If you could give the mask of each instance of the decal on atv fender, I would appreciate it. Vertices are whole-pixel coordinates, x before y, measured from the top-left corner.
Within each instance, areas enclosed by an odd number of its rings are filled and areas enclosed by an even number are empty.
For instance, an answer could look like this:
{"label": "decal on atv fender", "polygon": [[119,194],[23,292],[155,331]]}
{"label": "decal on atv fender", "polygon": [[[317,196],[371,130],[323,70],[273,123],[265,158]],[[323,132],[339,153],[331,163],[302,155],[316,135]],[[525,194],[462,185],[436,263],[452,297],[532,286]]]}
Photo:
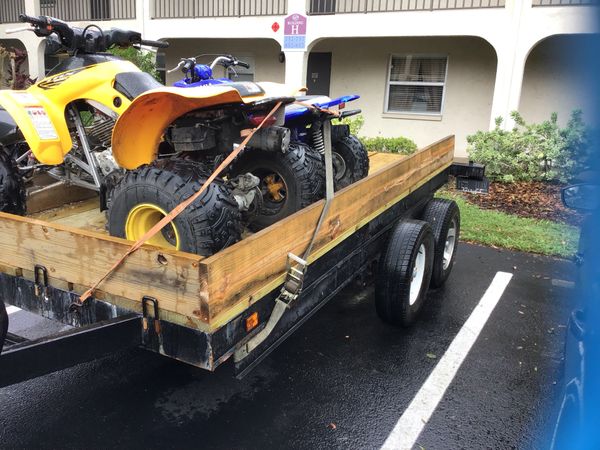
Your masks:
{"label": "decal on atv fender", "polygon": [[28,107],[24,107],[35,129],[41,140],[53,140],[58,138],[57,133],[49,117],[43,107],[38,106]]}
{"label": "decal on atv fender", "polygon": [[83,67],[63,72],[43,80],[37,84],[37,87],[47,90],[58,86],[72,76],[93,66],[86,66],[88,67]]}

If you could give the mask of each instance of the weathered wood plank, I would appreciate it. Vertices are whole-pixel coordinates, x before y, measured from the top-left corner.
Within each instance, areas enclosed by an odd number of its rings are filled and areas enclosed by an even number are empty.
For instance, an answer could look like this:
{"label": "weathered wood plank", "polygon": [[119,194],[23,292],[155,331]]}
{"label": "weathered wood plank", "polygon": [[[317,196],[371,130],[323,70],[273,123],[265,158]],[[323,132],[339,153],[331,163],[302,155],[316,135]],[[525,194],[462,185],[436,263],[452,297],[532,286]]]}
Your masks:
{"label": "weathered wood plank", "polygon": [[104,212],[101,212],[97,207],[86,211],[82,211],[56,220],[52,220],[53,223],[65,225],[80,229],[97,232],[103,234],[108,234],[106,227],[106,216]]}
{"label": "weathered wood plank", "polygon": [[[191,317],[162,308],[159,311],[160,319],[172,323],[207,332],[211,331],[208,324],[202,321],[197,317]],[[139,313],[143,312],[140,299],[133,300],[125,297],[121,297],[98,290],[95,294],[95,299]],[[73,292],[77,294],[81,294],[87,290],[89,286],[78,285],[51,277],[50,284],[55,288]],[[34,281],[34,272],[31,270],[24,270],[8,265],[0,264],[0,272]],[[153,311],[148,311],[149,316],[153,316]]]}
{"label": "weathered wood plank", "polygon": [[[301,255],[309,242],[323,206],[322,200],[299,212],[227,249],[200,262],[202,272],[206,278],[206,289],[202,294],[209,307],[211,328],[216,327],[266,294],[282,282],[287,252]],[[385,166],[367,178],[338,192],[331,204],[328,216],[316,239],[312,261],[346,238],[373,218],[403,198],[425,181],[451,164],[454,150],[454,137],[450,136],[412,155]]]}
{"label": "weathered wood plank", "polygon": [[369,167],[369,174],[373,174],[382,168],[390,164],[398,161],[407,157],[406,155],[395,154],[389,153],[373,153],[369,158],[370,162]]}
{"label": "weathered wood plank", "polygon": [[[47,268],[51,284],[56,280],[89,287],[98,279],[124,254],[131,244],[125,240],[71,227],[4,213],[0,213],[0,264],[32,271],[35,264],[41,264]],[[99,286],[104,293],[138,301],[145,295],[157,298],[161,308],[191,317],[198,316],[201,309],[200,298],[199,256],[180,252],[163,251],[146,245],[129,257],[119,269]]]}
{"label": "weathered wood plank", "polygon": [[94,209],[99,211],[99,199],[95,197],[86,200],[64,204],[58,207],[34,213],[28,213],[27,216],[38,220],[53,222],[84,212]]}
{"label": "weathered wood plank", "polygon": [[27,211],[29,215],[50,209],[59,207],[67,203],[79,201],[92,198],[97,198],[98,194],[91,190],[75,186],[58,185],[41,189],[43,187],[37,186],[28,189],[27,198]]}

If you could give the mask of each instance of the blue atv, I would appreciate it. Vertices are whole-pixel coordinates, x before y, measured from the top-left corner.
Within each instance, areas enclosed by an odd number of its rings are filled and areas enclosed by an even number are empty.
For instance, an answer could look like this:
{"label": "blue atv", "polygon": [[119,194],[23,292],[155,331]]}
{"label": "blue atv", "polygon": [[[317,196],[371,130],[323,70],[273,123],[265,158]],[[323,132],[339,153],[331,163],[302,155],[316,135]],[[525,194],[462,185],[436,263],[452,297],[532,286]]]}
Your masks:
{"label": "blue atv", "polygon": [[[303,142],[290,142],[291,131],[284,126],[286,112],[282,109],[273,115],[263,126],[260,133],[255,135],[244,150],[227,169],[226,176],[232,182],[250,177],[257,184],[251,202],[245,212],[244,220],[252,230],[260,230],[313,203],[322,197],[325,184],[325,171],[322,157]],[[213,70],[218,64],[231,71],[234,66],[248,67],[248,65],[229,56],[219,56],[209,65],[196,64],[195,58],[185,58],[171,72],[181,68],[187,77],[177,82],[174,86],[186,88],[230,84],[240,89],[257,87],[253,82],[236,82],[227,78],[213,79]],[[186,147],[181,145],[181,138],[176,133],[166,134],[162,144],[161,155],[196,160],[213,171],[227,155],[211,152],[211,144],[190,146],[190,151],[177,151]],[[182,129],[187,133],[184,140],[205,142],[202,133],[207,129],[222,129],[225,125],[220,120],[220,116],[216,115],[210,122],[182,124]],[[264,114],[245,118],[255,127],[264,120]],[[232,143],[238,138],[223,128],[220,135],[228,135]],[[233,189],[246,192],[249,188],[236,185]],[[240,196],[249,198],[246,194]]]}
{"label": "blue atv", "polygon": [[[286,106],[284,126],[290,130],[291,134],[290,150],[302,149],[302,152],[312,158],[318,155],[322,162],[324,151],[324,143],[322,127],[324,121],[348,117],[360,113],[361,109],[349,110],[344,110],[346,103],[359,99],[359,95],[349,95],[331,99],[326,96],[315,96],[298,97],[298,103]],[[368,154],[364,146],[357,137],[350,134],[348,124],[332,125],[332,141],[334,176],[334,185],[336,190],[343,188],[367,176],[369,169],[369,161]],[[241,61],[231,55],[217,55],[210,65],[198,64],[195,59],[201,56],[214,56],[212,55],[201,55],[194,58],[183,58],[175,68],[168,71],[170,73],[180,69],[185,74],[184,78],[176,82],[174,86],[183,88],[233,83],[230,78],[213,78],[213,69],[218,66],[222,66],[227,74],[231,73],[236,76],[235,66],[249,68],[249,64]],[[251,159],[258,156],[247,157],[249,161],[242,168],[246,170],[250,165],[255,166],[259,163],[250,164]],[[338,113],[333,115],[329,109],[337,106]],[[234,165],[232,169],[232,173],[237,173],[239,168]]]}

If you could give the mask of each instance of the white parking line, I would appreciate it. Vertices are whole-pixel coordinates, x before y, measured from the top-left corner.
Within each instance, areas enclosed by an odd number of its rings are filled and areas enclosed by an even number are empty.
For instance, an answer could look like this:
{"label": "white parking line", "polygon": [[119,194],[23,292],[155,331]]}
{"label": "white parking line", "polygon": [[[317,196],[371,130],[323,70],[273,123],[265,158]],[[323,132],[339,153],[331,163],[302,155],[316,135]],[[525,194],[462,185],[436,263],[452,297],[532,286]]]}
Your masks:
{"label": "white parking line", "polygon": [[406,450],[411,450],[424,427],[428,422],[444,394],[473,345],[498,302],[511,279],[513,274],[498,271],[491,284],[438,363],[400,418],[383,445],[381,449]]}
{"label": "white parking line", "polygon": [[17,307],[10,305],[6,307],[7,314],[10,315],[19,311],[21,311],[21,309]]}

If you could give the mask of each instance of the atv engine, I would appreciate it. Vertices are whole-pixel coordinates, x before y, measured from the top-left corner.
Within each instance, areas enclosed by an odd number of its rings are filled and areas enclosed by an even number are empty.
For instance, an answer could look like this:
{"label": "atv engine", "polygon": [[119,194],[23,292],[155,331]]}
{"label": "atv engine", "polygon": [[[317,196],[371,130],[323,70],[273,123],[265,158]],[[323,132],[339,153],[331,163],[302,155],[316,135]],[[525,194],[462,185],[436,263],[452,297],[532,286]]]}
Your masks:
{"label": "atv engine", "polygon": [[[201,151],[206,155],[213,155],[226,154],[232,151],[235,144],[239,144],[242,140],[243,131],[256,127],[267,114],[262,111],[256,111],[251,114],[245,114],[224,110],[193,112],[187,114],[174,122],[165,135],[166,140],[172,147],[175,152],[188,152]],[[283,109],[280,115],[274,115],[270,121],[255,133],[249,142],[247,146],[268,151],[287,152],[291,135],[290,130],[279,125],[283,120]]]}
{"label": "atv engine", "polygon": [[99,169],[102,173],[105,176],[114,171],[120,170],[112,154],[111,145],[112,133],[115,123],[113,118],[97,109],[95,109],[92,118],[92,123],[85,127],[87,136]]}

